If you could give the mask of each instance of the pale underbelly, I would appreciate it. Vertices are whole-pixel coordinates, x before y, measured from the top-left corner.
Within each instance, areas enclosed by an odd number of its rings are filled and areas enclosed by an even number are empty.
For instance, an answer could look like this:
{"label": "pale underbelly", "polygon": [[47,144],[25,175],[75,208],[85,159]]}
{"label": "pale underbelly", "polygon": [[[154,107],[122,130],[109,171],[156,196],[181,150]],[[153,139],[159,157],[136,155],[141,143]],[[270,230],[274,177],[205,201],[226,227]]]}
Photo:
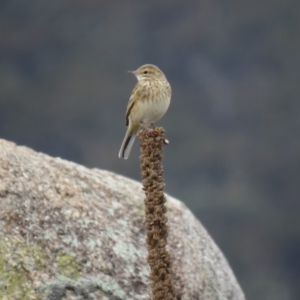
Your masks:
{"label": "pale underbelly", "polygon": [[165,114],[168,108],[170,103],[170,99],[166,99],[163,101],[156,101],[150,105],[149,102],[142,103],[141,102],[139,106],[137,106],[135,111],[134,114],[131,114],[132,120],[134,123],[138,123],[142,124],[146,126],[156,122]]}

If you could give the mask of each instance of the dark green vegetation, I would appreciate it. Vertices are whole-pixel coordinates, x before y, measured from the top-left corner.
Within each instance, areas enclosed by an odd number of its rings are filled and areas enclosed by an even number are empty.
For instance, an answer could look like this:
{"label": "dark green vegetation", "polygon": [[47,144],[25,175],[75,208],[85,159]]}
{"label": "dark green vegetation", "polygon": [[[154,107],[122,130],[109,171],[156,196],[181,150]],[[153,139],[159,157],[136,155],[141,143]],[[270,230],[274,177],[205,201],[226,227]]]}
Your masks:
{"label": "dark green vegetation", "polygon": [[125,72],[145,63],[156,63],[166,74],[173,88],[172,104],[168,113],[159,123],[165,127],[170,146],[165,149],[164,167],[167,192],[185,201],[208,229],[229,260],[248,298],[258,300],[298,300],[300,269],[300,201],[300,100],[299,70],[300,50],[300,2],[292,0],[240,1],[123,1],[116,4],[110,1],[35,1],[0,1],[0,136],[55,156],[60,156],[89,166],[107,169],[139,179],[138,145],[128,161],[118,160],[117,155],[125,130],[125,111],[129,95],[136,81]]}

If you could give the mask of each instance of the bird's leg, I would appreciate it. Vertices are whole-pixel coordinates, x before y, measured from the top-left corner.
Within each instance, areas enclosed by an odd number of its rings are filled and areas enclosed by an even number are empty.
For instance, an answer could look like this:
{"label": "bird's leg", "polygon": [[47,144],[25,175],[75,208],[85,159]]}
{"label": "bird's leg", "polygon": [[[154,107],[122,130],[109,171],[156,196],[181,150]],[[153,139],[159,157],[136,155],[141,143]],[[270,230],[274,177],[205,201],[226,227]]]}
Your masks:
{"label": "bird's leg", "polygon": [[149,124],[151,125],[145,124],[141,122],[141,126],[144,127],[145,130],[150,131],[154,129],[155,127],[153,123]]}

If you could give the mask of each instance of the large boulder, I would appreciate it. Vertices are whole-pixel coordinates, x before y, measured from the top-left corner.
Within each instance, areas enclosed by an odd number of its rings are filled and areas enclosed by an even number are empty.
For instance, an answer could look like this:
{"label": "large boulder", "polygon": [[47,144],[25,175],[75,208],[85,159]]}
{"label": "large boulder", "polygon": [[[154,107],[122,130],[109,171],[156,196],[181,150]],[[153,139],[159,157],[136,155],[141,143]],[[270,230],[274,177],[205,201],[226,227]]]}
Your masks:
{"label": "large boulder", "polygon": [[[0,139],[0,299],[51,299],[56,300],[65,299],[151,299],[144,224],[144,196],[141,184],[114,173],[97,169],[89,169],[71,162],[48,156]],[[168,245],[173,262],[174,280],[177,298],[189,300],[193,299],[218,300],[225,299],[244,300],[245,298],[225,258],[201,224],[181,202],[167,195],[168,215],[170,229]]]}

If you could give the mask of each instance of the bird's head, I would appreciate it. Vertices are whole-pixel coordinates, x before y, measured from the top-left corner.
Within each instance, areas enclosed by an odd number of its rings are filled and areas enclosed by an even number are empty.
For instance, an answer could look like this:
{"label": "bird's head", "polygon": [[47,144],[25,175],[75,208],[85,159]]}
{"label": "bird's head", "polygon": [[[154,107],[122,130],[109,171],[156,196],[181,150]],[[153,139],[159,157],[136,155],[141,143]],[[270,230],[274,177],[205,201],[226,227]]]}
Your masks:
{"label": "bird's head", "polygon": [[166,80],[166,78],[164,74],[157,66],[150,64],[147,64],[143,65],[136,70],[134,71],[129,71],[129,72],[137,77],[138,81],[146,79],[146,80],[153,79]]}

